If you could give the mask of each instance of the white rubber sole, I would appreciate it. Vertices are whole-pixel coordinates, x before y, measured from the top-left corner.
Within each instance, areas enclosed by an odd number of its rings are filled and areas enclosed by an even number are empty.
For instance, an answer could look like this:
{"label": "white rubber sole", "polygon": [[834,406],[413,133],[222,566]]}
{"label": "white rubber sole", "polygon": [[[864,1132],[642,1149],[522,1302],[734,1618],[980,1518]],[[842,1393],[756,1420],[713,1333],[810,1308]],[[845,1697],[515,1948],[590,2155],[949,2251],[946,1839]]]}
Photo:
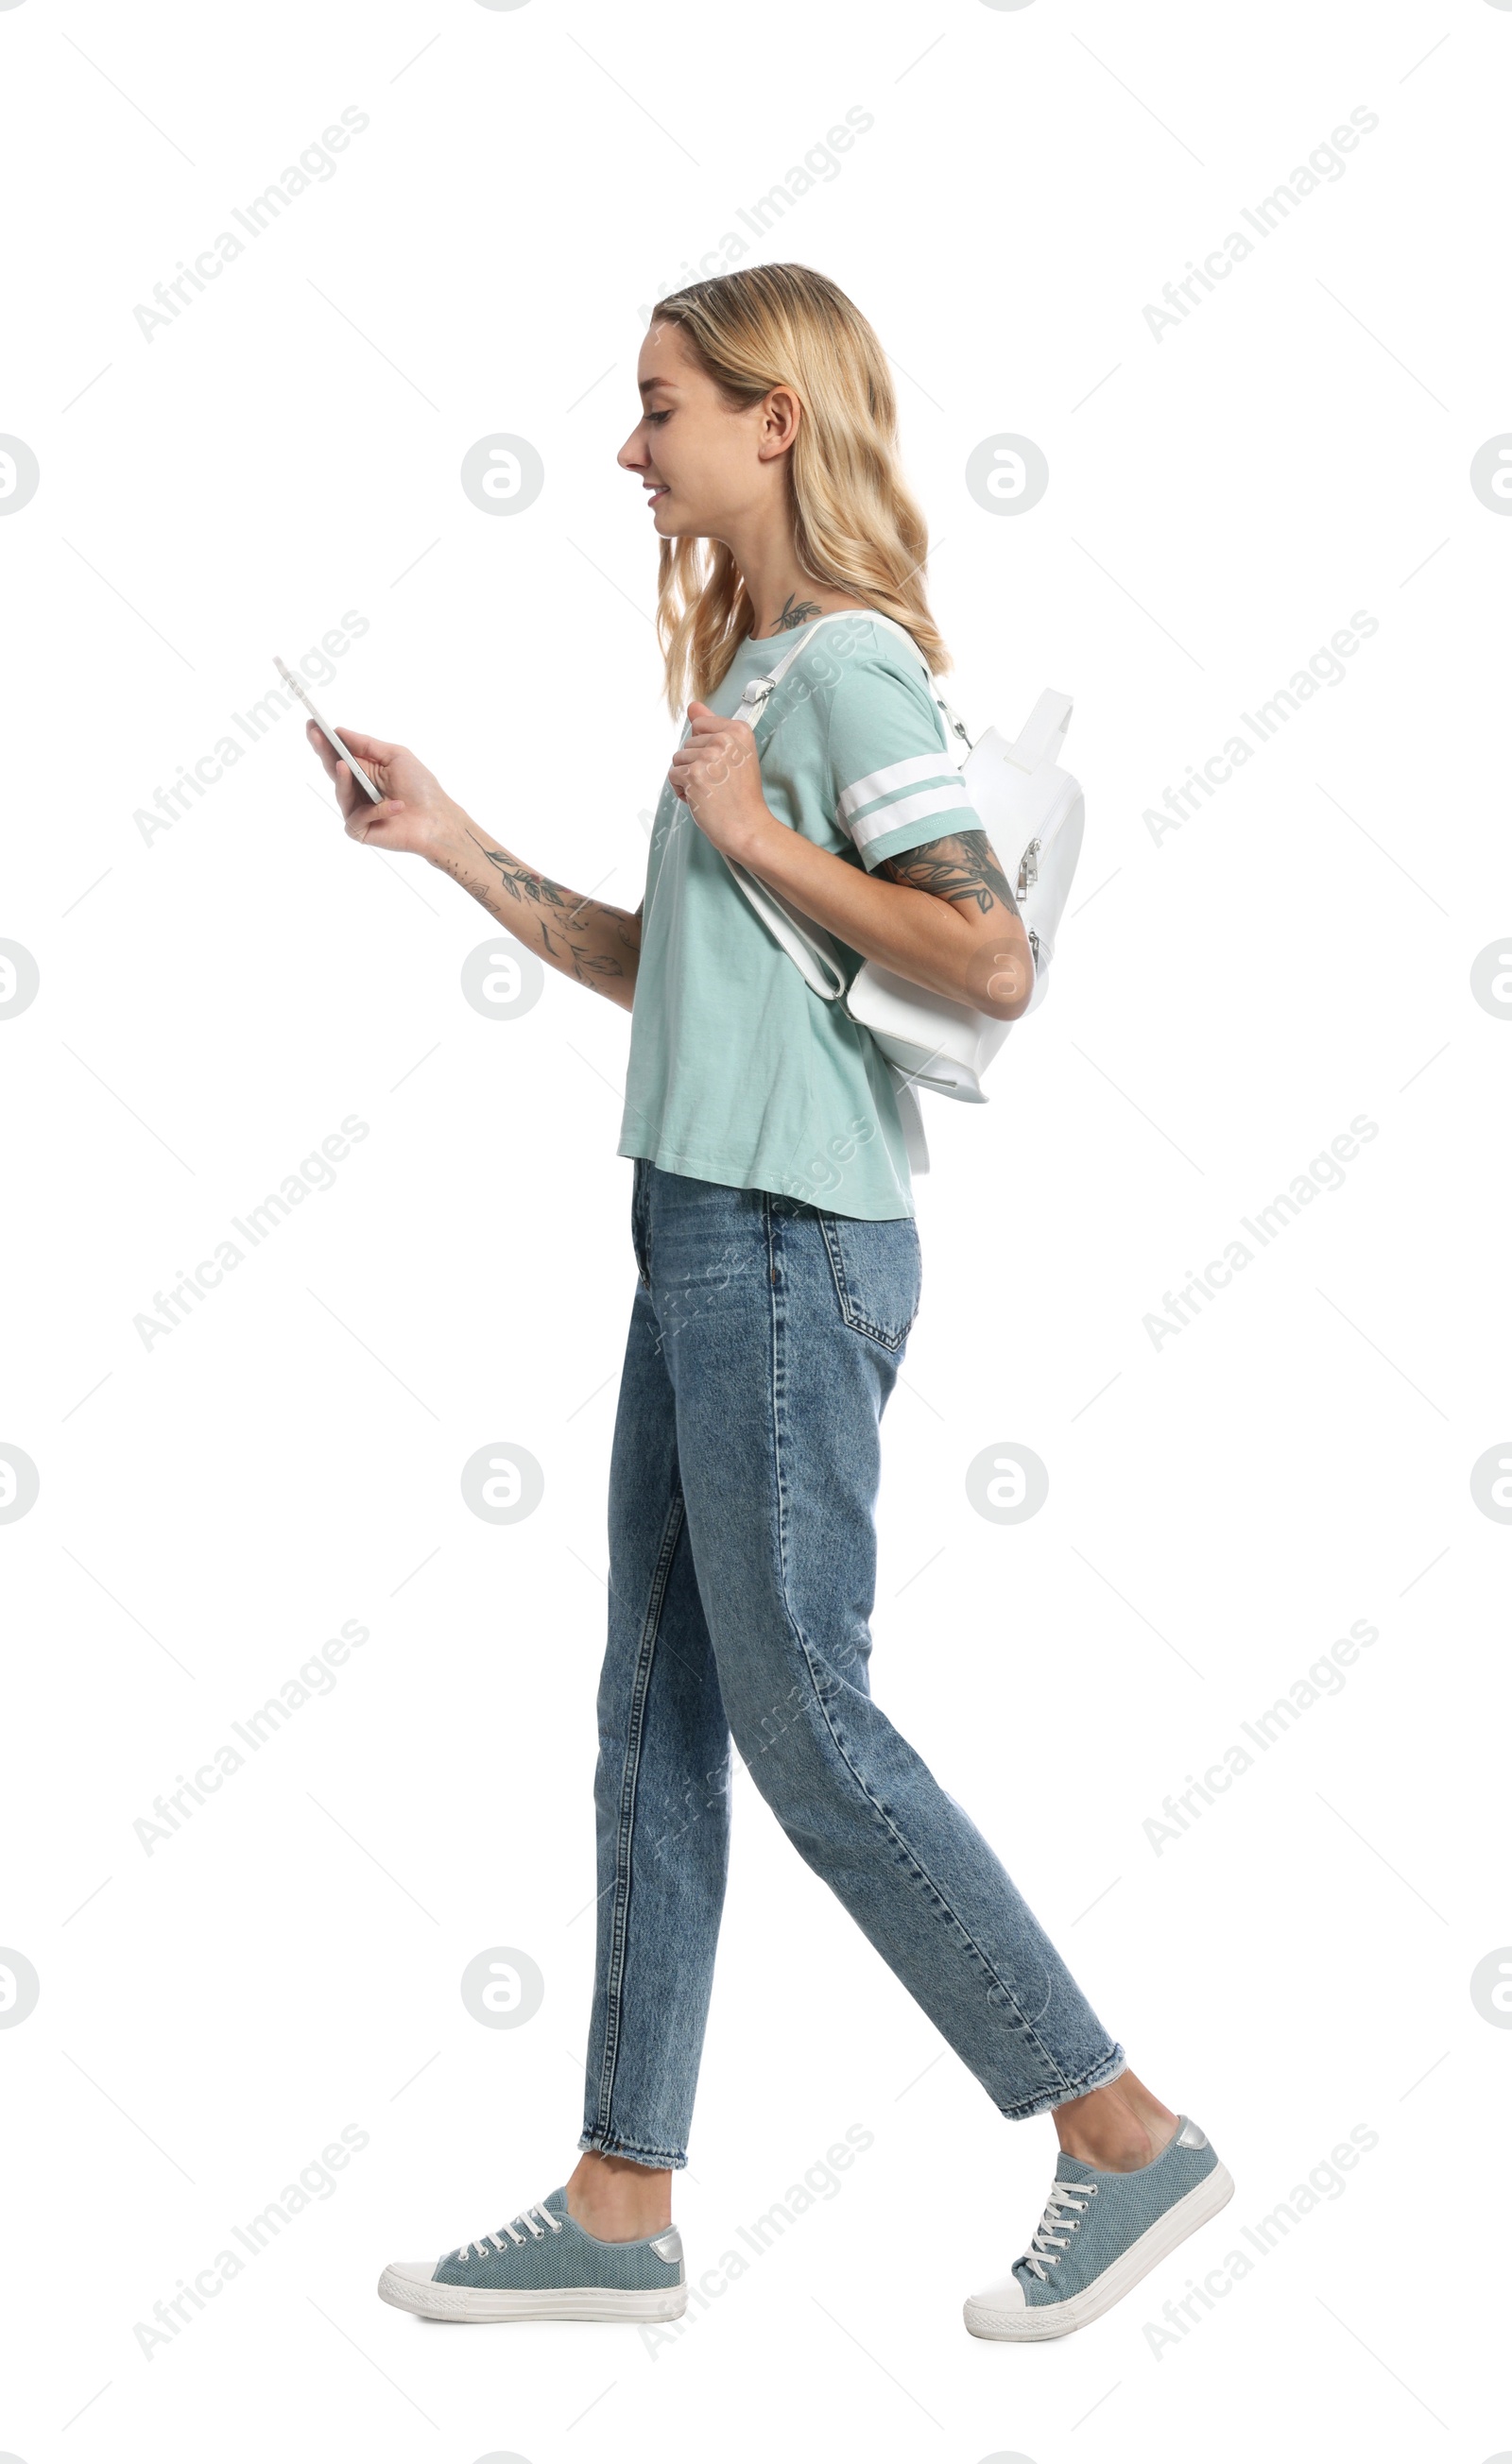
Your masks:
{"label": "white rubber sole", "polygon": [[464,2287],[417,2279],[389,2267],[379,2279],[377,2290],[382,2300],[422,2318],[457,2322],[488,2322],[535,2320],[588,2321],[658,2321],[681,2318],[687,2306],[687,2286],[678,2283],[664,2290],[634,2291],[597,2287],[565,2287],[515,2292]]}
{"label": "white rubber sole", "polygon": [[997,2308],[986,2295],[967,2299],[963,2312],[968,2332],[983,2339],[1016,2342],[1048,2341],[1072,2333],[1104,2314],[1183,2241],[1229,2203],[1235,2184],[1221,2161],[1195,2187],[1162,2215],[1083,2292],[1054,2303],[1015,2310]]}

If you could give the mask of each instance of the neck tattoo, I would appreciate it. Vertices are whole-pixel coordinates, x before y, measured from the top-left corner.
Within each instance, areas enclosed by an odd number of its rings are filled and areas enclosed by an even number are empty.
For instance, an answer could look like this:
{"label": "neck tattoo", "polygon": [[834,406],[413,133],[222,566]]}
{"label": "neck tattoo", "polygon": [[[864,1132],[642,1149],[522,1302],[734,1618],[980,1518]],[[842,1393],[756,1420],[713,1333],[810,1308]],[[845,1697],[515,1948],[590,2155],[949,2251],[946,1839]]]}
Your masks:
{"label": "neck tattoo", "polygon": [[794,594],[789,593],[782,610],[775,620],[775,630],[793,629],[808,623],[821,612],[816,603],[807,599],[796,603]]}

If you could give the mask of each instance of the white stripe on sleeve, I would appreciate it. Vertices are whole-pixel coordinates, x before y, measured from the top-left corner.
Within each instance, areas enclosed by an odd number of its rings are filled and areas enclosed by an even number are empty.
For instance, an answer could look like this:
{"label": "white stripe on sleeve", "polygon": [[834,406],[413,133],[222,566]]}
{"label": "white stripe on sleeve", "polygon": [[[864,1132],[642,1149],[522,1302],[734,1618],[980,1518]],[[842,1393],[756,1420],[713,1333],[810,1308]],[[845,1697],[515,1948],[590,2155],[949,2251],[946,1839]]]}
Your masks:
{"label": "white stripe on sleeve", "polygon": [[837,804],[837,820],[848,826],[852,817],[861,807],[897,789],[947,775],[952,766],[947,756],[938,751],[932,754],[905,759],[860,779],[842,792]]}
{"label": "white stripe on sleeve", "polygon": [[897,829],[935,814],[967,814],[967,828],[981,826],[969,799],[960,784],[932,788],[915,796],[903,798],[884,805],[849,825],[854,845],[861,851]]}

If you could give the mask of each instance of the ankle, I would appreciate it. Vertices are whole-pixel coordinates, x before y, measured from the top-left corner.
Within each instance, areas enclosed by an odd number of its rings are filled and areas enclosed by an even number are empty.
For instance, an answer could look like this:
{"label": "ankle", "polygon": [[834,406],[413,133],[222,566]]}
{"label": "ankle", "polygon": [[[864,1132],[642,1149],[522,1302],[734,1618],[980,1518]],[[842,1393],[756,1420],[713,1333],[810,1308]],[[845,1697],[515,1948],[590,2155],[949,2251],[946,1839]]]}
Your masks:
{"label": "ankle", "polygon": [[594,2150],[585,2151],[566,2186],[568,2213],[583,2230],[600,2240],[642,2240],[667,2229],[671,2220],[671,2170],[641,2166],[633,2161]]}
{"label": "ankle", "polygon": [[1142,2169],[1159,2155],[1165,2143],[1148,2129],[1133,2124],[1116,2129],[1074,2129],[1060,2136],[1060,2149],[1101,2171],[1130,2172]]}
{"label": "ankle", "polygon": [[1123,2172],[1138,2171],[1157,2159],[1179,2128],[1179,2119],[1128,2072],[1106,2087],[1054,2110],[1060,2149],[1101,2171]]}

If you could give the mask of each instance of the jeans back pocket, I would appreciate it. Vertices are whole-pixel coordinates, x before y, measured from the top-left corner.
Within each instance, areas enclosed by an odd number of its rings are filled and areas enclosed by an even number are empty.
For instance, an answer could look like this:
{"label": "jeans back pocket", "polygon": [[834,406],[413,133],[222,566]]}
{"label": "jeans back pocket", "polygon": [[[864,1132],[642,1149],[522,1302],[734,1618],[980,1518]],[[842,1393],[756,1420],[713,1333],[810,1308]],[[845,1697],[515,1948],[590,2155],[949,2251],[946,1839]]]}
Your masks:
{"label": "jeans back pocket", "polygon": [[900,1351],[917,1315],[922,1292],[922,1257],[916,1223],[911,1218],[873,1221],[820,1212],[818,1216],[843,1320],[851,1328],[890,1351]]}

